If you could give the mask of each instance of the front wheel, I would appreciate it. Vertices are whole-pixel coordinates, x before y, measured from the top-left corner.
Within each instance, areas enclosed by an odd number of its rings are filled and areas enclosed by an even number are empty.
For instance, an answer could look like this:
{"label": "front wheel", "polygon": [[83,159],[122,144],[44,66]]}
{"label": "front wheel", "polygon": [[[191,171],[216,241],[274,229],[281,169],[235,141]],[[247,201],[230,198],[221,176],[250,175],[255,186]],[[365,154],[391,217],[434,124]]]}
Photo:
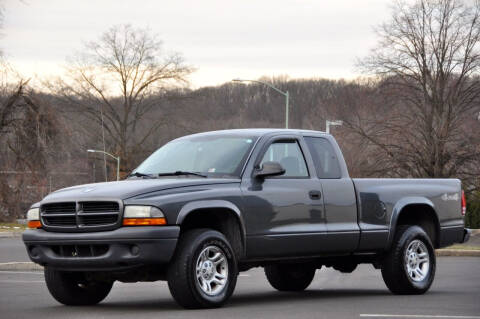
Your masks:
{"label": "front wheel", "polygon": [[235,255],[228,241],[223,234],[217,231],[206,229],[197,229],[189,231],[182,235],[172,262],[168,270],[167,276],[169,289],[174,299],[182,306],[186,308],[205,308],[218,307],[224,304],[232,294],[236,284],[238,270]]}
{"label": "front wheel", "polygon": [[81,272],[67,272],[55,270],[48,267],[45,267],[44,271],[47,287],[51,295],[59,302],[66,305],[77,306],[97,304],[107,297],[113,285],[113,282],[107,282],[90,280]]}
{"label": "front wheel", "polygon": [[396,294],[423,294],[429,289],[434,279],[436,266],[435,252],[432,244],[428,236],[422,228],[418,226],[400,226],[397,230],[392,248],[384,260],[382,267],[382,276],[386,284],[390,291]]}

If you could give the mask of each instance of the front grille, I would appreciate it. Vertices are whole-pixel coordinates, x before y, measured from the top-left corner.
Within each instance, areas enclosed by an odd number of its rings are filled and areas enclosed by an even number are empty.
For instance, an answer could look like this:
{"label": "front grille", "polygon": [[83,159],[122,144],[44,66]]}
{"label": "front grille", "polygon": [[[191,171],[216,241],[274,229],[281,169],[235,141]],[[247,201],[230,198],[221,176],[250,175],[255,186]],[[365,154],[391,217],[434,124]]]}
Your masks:
{"label": "front grille", "polygon": [[118,214],[112,215],[114,214],[110,215],[84,215],[80,216],[81,224],[86,225],[94,225],[111,224],[116,222],[118,218]]}
{"label": "front grille", "polygon": [[109,246],[107,245],[52,245],[50,247],[55,254],[60,257],[96,257],[104,255],[108,252]]}
{"label": "front grille", "polygon": [[81,210],[85,213],[106,212],[118,212],[119,210],[119,204],[116,202],[80,202],[81,208]]}
{"label": "front grille", "polygon": [[71,215],[73,216],[43,216],[44,223],[47,225],[56,226],[76,226],[76,219],[75,215]]}
{"label": "front grille", "polygon": [[111,201],[85,201],[83,202],[66,202],[45,204],[41,206],[41,216],[43,224],[46,229],[57,230],[64,230],[77,231],[84,230],[100,230],[117,225],[119,221],[121,211],[119,202]]}
{"label": "front grille", "polygon": [[81,225],[85,225],[89,226],[98,225],[112,224],[117,222],[119,215],[119,204],[116,202],[80,202],[79,222]]}
{"label": "front grille", "polygon": [[46,204],[42,206],[42,211],[46,214],[67,213],[75,213],[76,211],[76,203],[74,202],[66,202],[64,203],[56,203]]}
{"label": "front grille", "polygon": [[66,202],[62,203],[54,203],[42,205],[41,209],[42,213],[43,223],[48,226],[67,227],[76,227],[76,202]]}

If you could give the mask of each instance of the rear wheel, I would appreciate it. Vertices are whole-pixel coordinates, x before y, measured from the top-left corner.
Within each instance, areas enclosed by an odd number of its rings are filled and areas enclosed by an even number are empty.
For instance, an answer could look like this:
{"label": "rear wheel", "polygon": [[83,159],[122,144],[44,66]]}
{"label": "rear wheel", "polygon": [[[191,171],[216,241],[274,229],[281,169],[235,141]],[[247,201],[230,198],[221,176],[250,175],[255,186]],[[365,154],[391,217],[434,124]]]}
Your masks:
{"label": "rear wheel", "polygon": [[238,271],[235,256],[233,250],[224,235],[217,231],[206,229],[197,229],[189,231],[182,235],[176,253],[170,266],[167,275],[168,283],[170,291],[177,303],[186,308],[201,308],[218,307],[224,304],[232,294],[236,284]]}
{"label": "rear wheel", "polygon": [[435,252],[432,244],[428,236],[422,228],[418,226],[401,225],[397,230],[391,251],[387,255],[382,266],[382,276],[386,284],[390,291],[396,294],[423,294],[429,289],[434,279],[436,266]]}
{"label": "rear wheel", "polygon": [[84,273],[80,272],[65,272],[56,270],[46,267],[44,271],[47,287],[51,295],[59,302],[66,305],[78,306],[85,305],[93,305],[98,303],[107,297],[113,285],[113,282],[103,282],[91,280],[88,280]]}
{"label": "rear wheel", "polygon": [[300,264],[280,264],[278,265],[271,265],[264,268],[267,279],[272,286],[276,289],[280,291],[301,291],[307,288],[311,283],[314,277],[316,268]]}

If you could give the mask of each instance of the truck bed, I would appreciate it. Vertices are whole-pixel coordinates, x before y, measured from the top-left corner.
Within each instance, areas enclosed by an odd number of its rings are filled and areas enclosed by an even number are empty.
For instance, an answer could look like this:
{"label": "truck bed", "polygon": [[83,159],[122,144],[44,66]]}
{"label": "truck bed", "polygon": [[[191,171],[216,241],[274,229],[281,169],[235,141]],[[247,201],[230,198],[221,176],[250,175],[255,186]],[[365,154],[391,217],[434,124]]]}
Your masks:
{"label": "truck bed", "polygon": [[434,245],[440,247],[459,241],[463,235],[463,217],[461,213],[461,182],[457,179],[420,179],[352,178],[356,194],[358,218],[361,233],[359,246],[359,250],[368,250],[388,247],[393,235],[390,231],[396,223],[399,212],[406,207],[413,209],[418,212],[429,212],[438,217],[438,237]]}

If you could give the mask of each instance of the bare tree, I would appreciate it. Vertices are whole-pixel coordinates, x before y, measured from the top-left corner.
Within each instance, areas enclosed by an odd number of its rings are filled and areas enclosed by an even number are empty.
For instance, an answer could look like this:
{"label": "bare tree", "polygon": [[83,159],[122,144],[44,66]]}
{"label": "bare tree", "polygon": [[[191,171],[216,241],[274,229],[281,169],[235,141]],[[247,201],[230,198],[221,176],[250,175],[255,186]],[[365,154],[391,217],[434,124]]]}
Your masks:
{"label": "bare tree", "polygon": [[[367,140],[389,158],[391,168],[397,174],[419,177],[446,177],[461,176],[466,179],[478,173],[479,151],[479,124],[472,120],[480,110],[480,83],[478,73],[480,69],[480,6],[478,1],[471,6],[460,1],[448,0],[418,0],[412,5],[402,1],[396,2],[392,9],[393,15],[391,21],[380,26],[377,31],[380,38],[378,45],[360,64],[363,69],[380,76],[380,86],[385,99],[385,105],[377,108],[374,113],[352,116],[346,124]],[[476,171],[471,171],[471,167],[476,167]]]}
{"label": "bare tree", "polygon": [[0,140],[13,131],[20,119],[21,112],[23,108],[23,97],[29,81],[24,79],[16,72],[11,67],[6,61],[0,59]]}
{"label": "bare tree", "polygon": [[131,169],[130,155],[140,150],[141,145],[168,121],[164,118],[159,118],[152,121],[144,121],[149,113],[159,106],[161,96],[168,88],[180,82],[186,82],[186,77],[194,70],[186,64],[178,53],[168,54],[163,51],[161,43],[156,36],[146,29],[136,29],[127,24],[113,27],[103,34],[98,41],[87,43],[83,51],[71,58],[67,69],[70,77],[67,81],[62,80],[55,88],[55,92],[59,94],[71,104],[78,112],[82,112],[93,121],[104,127],[107,140],[113,141],[114,147],[106,149],[122,157],[122,167],[123,171]]}
{"label": "bare tree", "polygon": [[[27,185],[38,185],[46,174],[46,151],[55,149],[49,146],[47,140],[58,133],[56,129],[57,123],[54,112],[46,112],[45,108],[41,107],[34,95],[33,91],[28,86],[28,80],[21,79],[4,61],[0,70],[0,145],[4,146],[0,149],[0,220],[11,220],[21,215],[27,198],[32,200],[34,191],[24,192]],[[38,201],[38,197],[33,199]]]}

